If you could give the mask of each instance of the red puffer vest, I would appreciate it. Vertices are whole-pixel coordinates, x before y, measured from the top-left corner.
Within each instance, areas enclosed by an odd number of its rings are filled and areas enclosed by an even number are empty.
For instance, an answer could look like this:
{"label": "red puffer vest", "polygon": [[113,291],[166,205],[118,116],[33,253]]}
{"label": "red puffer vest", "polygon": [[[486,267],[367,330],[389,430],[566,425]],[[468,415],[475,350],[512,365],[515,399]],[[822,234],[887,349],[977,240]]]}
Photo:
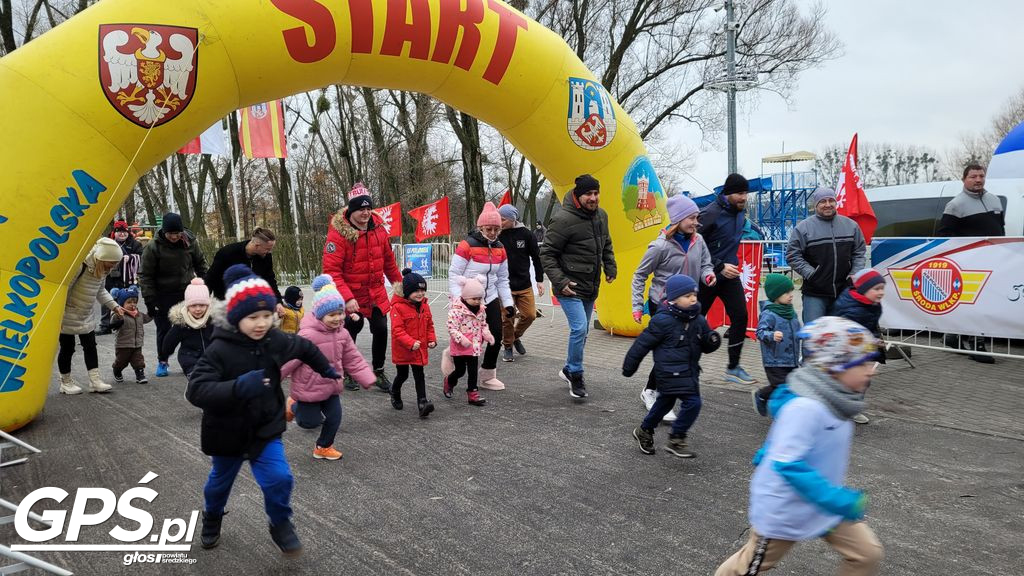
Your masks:
{"label": "red puffer vest", "polygon": [[374,305],[387,315],[390,309],[390,303],[383,279],[385,274],[391,282],[401,284],[402,278],[391,249],[387,230],[382,227],[383,220],[374,213],[366,231],[355,229],[345,216],[345,209],[339,211],[332,217],[323,253],[322,264],[323,272],[330,275],[345,300],[356,299],[364,316],[370,316]]}
{"label": "red puffer vest", "polygon": [[[436,341],[431,311],[428,302],[424,299],[417,310],[414,304],[397,293],[393,298],[391,312],[392,355],[394,364],[404,364],[422,366],[428,365],[429,355],[428,343]],[[421,344],[419,350],[412,350],[412,346],[417,340]]]}

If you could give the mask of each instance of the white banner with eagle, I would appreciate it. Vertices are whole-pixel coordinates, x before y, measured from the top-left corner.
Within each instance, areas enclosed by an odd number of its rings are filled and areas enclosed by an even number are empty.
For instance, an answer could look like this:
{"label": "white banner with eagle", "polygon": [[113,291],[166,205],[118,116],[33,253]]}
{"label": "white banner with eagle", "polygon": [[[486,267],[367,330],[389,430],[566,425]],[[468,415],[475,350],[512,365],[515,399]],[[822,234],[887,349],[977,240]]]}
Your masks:
{"label": "white banner with eagle", "polygon": [[922,330],[991,337],[1024,338],[1024,238],[901,238],[897,239],[875,239],[871,245],[872,267],[886,278],[887,288],[883,303],[882,326],[889,329]]}

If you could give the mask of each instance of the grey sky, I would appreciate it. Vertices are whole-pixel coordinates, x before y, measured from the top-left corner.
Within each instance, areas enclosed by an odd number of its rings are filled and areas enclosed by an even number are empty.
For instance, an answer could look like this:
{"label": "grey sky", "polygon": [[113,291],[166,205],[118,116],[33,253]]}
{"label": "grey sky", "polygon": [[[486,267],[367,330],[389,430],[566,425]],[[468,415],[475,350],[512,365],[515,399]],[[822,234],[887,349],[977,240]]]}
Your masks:
{"label": "grey sky", "polygon": [[[781,152],[784,140],[785,151],[808,150],[816,152],[831,144],[848,143],[856,131],[862,144],[874,142],[926,145],[944,153],[955,146],[960,135],[982,130],[1008,99],[1024,87],[1020,27],[1024,19],[1024,3],[1019,0],[939,1],[844,0],[828,2],[827,26],[844,42],[844,55],[802,75],[789,106],[777,94],[761,91],[755,105],[742,95],[738,125],[738,164],[741,172],[751,178],[761,173],[760,157]],[[724,181],[727,165],[724,134],[715,148],[698,154],[691,176],[681,177],[683,188],[698,196]],[[699,132],[688,127],[680,133],[681,142],[695,150],[702,146]]]}

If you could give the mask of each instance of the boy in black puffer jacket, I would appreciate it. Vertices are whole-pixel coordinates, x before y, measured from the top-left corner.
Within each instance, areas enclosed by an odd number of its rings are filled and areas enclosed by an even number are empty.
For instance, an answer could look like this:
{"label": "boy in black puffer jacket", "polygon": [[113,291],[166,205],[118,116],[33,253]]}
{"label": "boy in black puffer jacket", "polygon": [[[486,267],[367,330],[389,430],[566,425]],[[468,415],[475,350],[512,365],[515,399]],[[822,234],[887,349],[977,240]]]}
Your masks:
{"label": "boy in black puffer jacket", "polygon": [[200,444],[204,453],[211,456],[213,466],[204,490],[205,502],[201,540],[204,549],[217,546],[225,505],[235,478],[245,460],[249,460],[255,478],[263,492],[273,540],[285,555],[298,555],[303,549],[291,522],[290,497],[293,481],[280,436],[285,430],[285,396],[281,387],[281,368],[288,360],[299,359],[326,378],[342,378],[316,346],[304,338],[286,334],[274,327],[274,315],[277,299],[270,285],[243,264],[230,266],[223,277],[227,286],[225,306],[214,311],[214,320],[218,322],[212,342],[193,370],[186,392],[186,400],[203,409]]}
{"label": "boy in black puffer jacket", "polygon": [[634,429],[633,434],[644,454],[654,454],[654,429],[679,400],[681,405],[666,450],[679,458],[690,458],[695,456],[686,443],[687,433],[699,414],[702,405],[699,388],[699,360],[702,353],[712,353],[721,345],[721,336],[710,328],[703,316],[697,298],[697,283],[688,276],[678,274],[667,279],[664,296],[668,304],[658,310],[648,326],[637,338],[627,353],[622,370],[623,376],[630,377],[635,373],[646,354],[653,350],[655,367],[654,371],[659,395],[639,428]]}

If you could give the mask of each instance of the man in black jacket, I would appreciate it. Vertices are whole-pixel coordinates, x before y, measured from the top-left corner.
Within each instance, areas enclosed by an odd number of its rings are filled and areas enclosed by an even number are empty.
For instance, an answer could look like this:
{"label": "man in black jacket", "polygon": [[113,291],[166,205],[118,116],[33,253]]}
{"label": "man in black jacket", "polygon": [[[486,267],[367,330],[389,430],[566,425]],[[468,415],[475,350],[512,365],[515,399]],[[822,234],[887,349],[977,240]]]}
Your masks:
{"label": "man in black jacket", "polygon": [[[503,310],[503,325],[502,329],[503,361],[508,362],[514,361],[513,346],[520,355],[526,355],[526,349],[520,339],[536,318],[536,303],[534,297],[534,282],[539,295],[544,295],[543,274],[538,244],[533,233],[520,222],[518,209],[511,205],[504,205],[497,209],[501,217],[501,230],[498,239],[505,248],[508,260],[509,284],[517,314],[510,318]],[[534,278],[531,279],[531,261],[533,265]]]}
{"label": "man in black jacket", "polygon": [[592,318],[593,308],[600,286],[602,270],[608,283],[615,281],[617,270],[606,212],[599,207],[600,184],[593,176],[586,174],[575,178],[575,187],[564,195],[561,209],[553,218],[547,232],[540,256],[544,272],[551,281],[552,291],[557,294],[570,327],[566,365],[559,373],[560,377],[570,385],[570,395],[575,398],[585,398],[587,394],[583,377],[583,352]]}
{"label": "man in black jacket", "polygon": [[225,285],[223,279],[224,272],[231,266],[235,264],[245,264],[258,276],[266,280],[274,292],[278,301],[277,308],[278,314],[283,314],[282,299],[274,270],[272,251],[276,243],[276,236],[272,230],[258,227],[253,230],[250,240],[224,245],[215,255],[206,276],[205,281],[213,297],[222,300],[225,296]]}

